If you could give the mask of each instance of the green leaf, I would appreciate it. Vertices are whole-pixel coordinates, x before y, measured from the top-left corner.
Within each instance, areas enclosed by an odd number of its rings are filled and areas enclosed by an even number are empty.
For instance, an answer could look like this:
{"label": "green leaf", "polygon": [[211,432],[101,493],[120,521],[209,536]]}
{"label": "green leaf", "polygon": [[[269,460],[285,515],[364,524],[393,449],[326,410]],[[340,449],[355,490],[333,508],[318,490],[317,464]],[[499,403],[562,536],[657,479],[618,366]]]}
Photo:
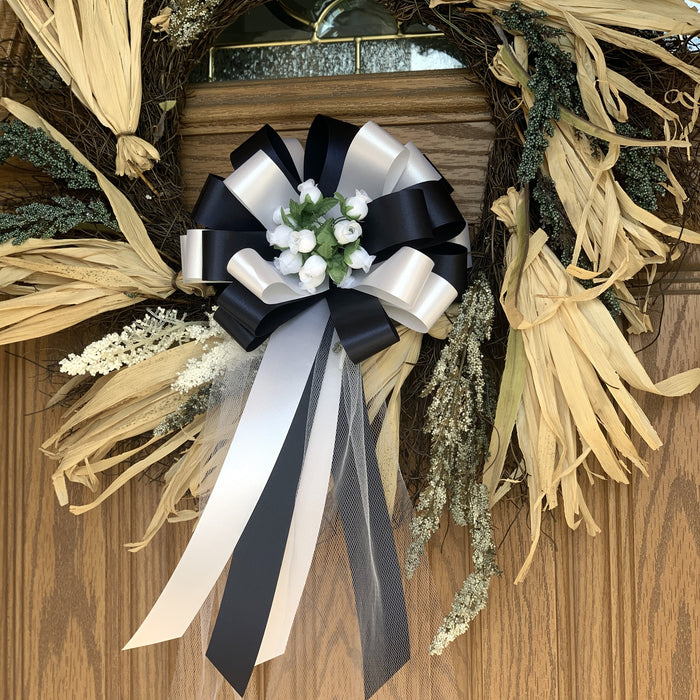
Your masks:
{"label": "green leaf", "polygon": [[326,214],[338,204],[338,200],[334,197],[325,197],[320,200],[314,207],[313,212],[317,219]]}
{"label": "green leaf", "polygon": [[331,220],[326,220],[319,228],[316,232],[317,245],[315,251],[326,260],[329,260],[337,253],[338,245],[333,233],[333,224]]}
{"label": "green leaf", "polygon": [[341,254],[335,254],[328,262],[327,272],[334,283],[339,284],[344,278],[349,266],[345,263]]}
{"label": "green leaf", "polygon": [[282,208],[281,213],[282,222],[294,230],[297,224],[291,216],[291,207],[290,209],[290,214],[286,214]]}
{"label": "green leaf", "polygon": [[301,218],[303,210],[303,205],[293,200],[290,200],[289,207],[290,211],[290,215],[295,222],[299,222]]}
{"label": "green leaf", "polygon": [[350,263],[350,255],[356,251],[361,247],[361,241],[362,240],[358,239],[346,245],[343,248],[344,261],[349,265]]}

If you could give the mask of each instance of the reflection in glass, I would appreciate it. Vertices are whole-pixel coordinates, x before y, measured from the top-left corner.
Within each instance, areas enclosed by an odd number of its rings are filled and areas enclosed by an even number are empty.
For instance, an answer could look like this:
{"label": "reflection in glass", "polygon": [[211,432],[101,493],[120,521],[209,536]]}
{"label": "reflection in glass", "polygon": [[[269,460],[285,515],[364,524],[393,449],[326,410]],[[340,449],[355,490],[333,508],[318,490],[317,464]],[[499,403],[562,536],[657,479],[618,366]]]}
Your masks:
{"label": "reflection in glass", "polygon": [[215,81],[275,79],[337,75],[346,75],[355,73],[355,47],[353,42],[339,42],[326,44],[313,43],[276,46],[273,51],[270,47],[250,47],[235,49],[221,49],[215,52],[213,77]]}
{"label": "reflection in glass", "polygon": [[460,68],[463,64],[457,59],[446,51],[448,42],[442,37],[408,38],[398,41],[366,40],[361,43],[360,60],[360,73],[372,73]]}
{"label": "reflection in glass", "polygon": [[326,10],[322,14],[316,26],[316,34],[318,38],[396,35],[398,30],[396,20],[377,2],[369,3],[365,0],[337,0],[327,6]]}
{"label": "reflection in glass", "polygon": [[308,77],[314,76],[456,68],[463,66],[454,47],[438,34],[434,27],[413,22],[402,27],[387,10],[375,0],[272,0],[249,11],[224,31],[207,59],[194,69],[190,77],[191,81],[257,80]]}

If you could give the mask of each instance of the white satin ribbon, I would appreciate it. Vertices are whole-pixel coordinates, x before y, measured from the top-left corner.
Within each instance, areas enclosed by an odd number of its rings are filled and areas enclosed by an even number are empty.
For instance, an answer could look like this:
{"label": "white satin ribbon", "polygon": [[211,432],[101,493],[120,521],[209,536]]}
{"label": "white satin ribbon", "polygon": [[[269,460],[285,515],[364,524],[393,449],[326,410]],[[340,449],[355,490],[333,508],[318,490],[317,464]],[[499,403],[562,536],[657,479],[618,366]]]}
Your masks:
{"label": "white satin ribbon", "polygon": [[[316,304],[279,328],[272,335],[217,482],[181,560],[150,613],[125,648],[133,648],[182,636],[198,611],[227,563],[256,505],[275,464],[313,364],[328,317],[327,305]],[[340,388],[340,354],[330,353],[320,395],[316,420],[312,426],[283,563],[258,661],[263,661],[283,653],[311,563],[323,510],[331,465]],[[420,251],[405,247],[384,262],[373,267],[368,274],[356,273],[356,288],[378,297],[392,318],[420,332],[427,331],[458,294],[450,284],[432,272],[432,261]],[[340,192],[351,197],[356,189],[364,189],[372,199],[420,182],[440,179],[440,175],[413,144],[402,145],[377,125],[370,121],[358,131],[348,150],[338,186]],[[266,154],[259,150],[224,181],[227,188],[267,229],[272,229],[274,209],[298,196],[282,172]],[[309,296],[251,249],[238,251],[230,261],[229,272],[267,304]],[[184,280],[202,282],[202,229],[193,229],[181,238]],[[303,167],[303,150],[297,140],[284,140],[300,173]]]}
{"label": "white satin ribbon", "polygon": [[[421,252],[409,247],[403,247],[387,260],[372,267],[369,273],[355,272],[355,283],[352,288],[377,297],[387,313],[392,319],[414,330],[424,333],[428,331],[457,296],[458,292],[450,283],[432,272],[433,261]],[[233,255],[227,267],[230,274],[264,302],[268,304],[290,302],[310,295],[299,287],[295,278],[284,276],[252,249],[245,249]],[[328,280],[317,288],[316,295],[328,290]]]}
{"label": "white satin ribbon", "polygon": [[[331,351],[328,357],[313,424],[311,428],[288,539],[276,590],[256,665],[284,653],[311,565],[322,520],[330,477],[335,440],[342,379],[342,363],[346,353]],[[338,339],[334,336],[332,347]]]}
{"label": "white satin ribbon", "polygon": [[337,190],[342,194],[353,195],[356,189],[362,189],[373,199],[393,191],[409,159],[409,152],[403,145],[375,123],[370,120],[359,130],[348,148]]}
{"label": "white satin ribbon", "polygon": [[180,244],[183,280],[189,283],[197,283],[203,281],[203,264],[202,237],[203,229],[189,229],[186,234],[180,236]]}
{"label": "white satin ribbon", "polygon": [[[273,264],[265,260],[253,249],[244,249],[233,255],[227,266],[228,272],[265,303],[272,304],[283,303],[310,296],[312,294],[300,287],[298,277],[287,276],[283,275],[275,268]],[[316,293],[326,292],[329,286],[327,278],[318,288]]]}
{"label": "white satin ribbon", "polygon": [[276,225],[273,220],[274,211],[282,204],[288,203],[290,199],[296,199],[298,194],[289,182],[284,174],[269,156],[262,151],[258,151],[241,165],[230,175],[224,180],[224,184],[258,221],[269,230],[274,229]]}
{"label": "white satin ribbon", "polygon": [[124,648],[128,649],[160,642],[182,636],[209,594],[231,555],[264,489],[286,437],[319,347],[329,314],[326,304],[316,304],[284,325],[272,334],[235,434],[216,483],[189,543],[173,574],[143,623]]}

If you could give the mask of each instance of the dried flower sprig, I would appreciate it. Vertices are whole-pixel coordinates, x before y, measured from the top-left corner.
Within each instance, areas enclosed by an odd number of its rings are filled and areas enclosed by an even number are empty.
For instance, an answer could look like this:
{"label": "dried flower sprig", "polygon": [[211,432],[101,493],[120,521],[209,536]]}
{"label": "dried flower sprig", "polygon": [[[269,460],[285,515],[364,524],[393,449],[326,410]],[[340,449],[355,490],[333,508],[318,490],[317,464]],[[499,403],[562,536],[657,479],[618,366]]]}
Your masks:
{"label": "dried flower sprig", "polygon": [[488,490],[485,485],[475,483],[470,487],[468,501],[469,527],[472,546],[472,558],[474,569],[465,580],[461,589],[455,596],[450,612],[445,618],[430,646],[430,653],[438,655],[455,639],[467,631],[471,622],[486,605],[488,597],[488,590],[491,577],[500,573],[495,561],[496,553],[489,503]]}
{"label": "dried flower sprig", "polygon": [[475,570],[456,597],[451,612],[433,641],[431,653],[439,654],[451,640],[465,631],[473,618],[485,605],[490,577],[497,572],[487,491],[477,483],[477,471],[487,457],[489,444],[485,377],[481,346],[490,336],[494,315],[494,299],[487,282],[480,277],[465,294],[460,309],[460,313],[424,393],[435,395],[427,412],[425,429],[431,438],[431,460],[427,486],[422,491],[410,529],[412,540],[406,555],[406,573],[410,579],[418,565],[427,543],[438,528],[444,507],[448,506],[453,519],[459,526],[469,526],[472,538]]}
{"label": "dried flower sprig", "polygon": [[179,319],[176,309],[164,309],[159,307],[154,310],[149,310],[146,316],[123,328],[121,333],[111,333],[88,345],[80,355],[71,354],[59,362],[61,371],[72,376],[87,374],[94,376],[98,374],[106,375],[124,366],[132,366],[171,347],[195,340],[200,341],[223,332],[211,316],[206,324],[200,321],[186,321],[184,316]]}
{"label": "dried flower sprig", "polygon": [[153,437],[160,437],[179,430],[188,425],[198,416],[206,412],[208,408],[211,389],[211,385],[207,384],[200,387],[182,404],[174,411],[170,413],[153,429]]}
{"label": "dried flower sprig", "polygon": [[19,245],[31,238],[48,239],[60,234],[64,234],[74,229],[96,224],[118,232],[118,225],[104,203],[99,200],[92,200],[87,203],[73,197],[65,196],[57,196],[46,202],[34,202],[20,206],[13,212],[0,212],[0,244],[11,240],[14,245]]}
{"label": "dried flower sprig", "polygon": [[211,27],[216,11],[223,0],[173,0],[170,4],[170,13],[167,28],[174,46],[180,50],[190,45]]}
{"label": "dried flower sprig", "polygon": [[55,180],[59,180],[70,189],[88,189],[99,190],[100,187],[96,179],[87,168],[75,161],[70,153],[40,129],[30,127],[18,119],[0,122],[0,163],[6,162],[9,158],[13,157],[37,167]]}

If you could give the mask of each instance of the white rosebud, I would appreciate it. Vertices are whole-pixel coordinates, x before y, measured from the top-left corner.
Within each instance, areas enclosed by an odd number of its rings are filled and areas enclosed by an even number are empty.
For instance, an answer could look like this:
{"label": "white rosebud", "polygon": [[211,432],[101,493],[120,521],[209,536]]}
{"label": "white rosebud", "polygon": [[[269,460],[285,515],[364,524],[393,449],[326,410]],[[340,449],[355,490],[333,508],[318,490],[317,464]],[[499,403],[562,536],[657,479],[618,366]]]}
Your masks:
{"label": "white rosebud", "polygon": [[335,224],[333,233],[338,243],[344,245],[355,241],[362,235],[362,227],[358,222],[351,220],[344,220]]}
{"label": "white rosebud", "polygon": [[313,255],[308,258],[299,271],[300,287],[312,293],[316,292],[316,288],[324,281],[326,274],[327,263],[320,255]]}
{"label": "white rosebud", "polygon": [[281,248],[288,248],[290,244],[290,237],[292,233],[292,229],[288,226],[283,224],[277,226],[274,230],[266,232],[266,237],[269,244]]}
{"label": "white rosebud", "polygon": [[273,260],[273,263],[276,269],[283,275],[295,274],[299,272],[303,264],[303,259],[302,255],[298,253],[294,253],[290,250],[284,250],[278,257]]}
{"label": "white rosebud", "polygon": [[346,261],[350,268],[355,269],[361,269],[366,273],[368,273],[373,262],[376,256],[370,255],[368,253],[364,248],[361,247],[346,257]]}
{"label": "white rosebud", "polygon": [[314,179],[309,179],[299,185],[297,189],[300,193],[299,200],[302,204],[306,201],[307,197],[310,199],[311,203],[315,204],[323,197],[321,190],[316,185]]}
{"label": "white rosebud", "polygon": [[294,253],[309,253],[316,247],[316,237],[313,231],[307,229],[303,229],[299,231],[292,231],[289,238],[289,249]]}
{"label": "white rosebud", "polygon": [[366,216],[368,212],[368,204],[371,200],[371,199],[364,190],[356,190],[355,195],[345,200],[345,215],[352,219],[359,220],[363,220]]}
{"label": "white rosebud", "polygon": [[348,268],[345,273],[344,277],[337,285],[339,288],[350,289],[354,287],[357,281],[352,277],[352,269]]}
{"label": "white rosebud", "polygon": [[272,219],[275,224],[279,225],[284,223],[282,216],[283,212],[286,216],[290,216],[290,209],[287,207],[283,207],[281,206],[277,207],[273,213]]}

